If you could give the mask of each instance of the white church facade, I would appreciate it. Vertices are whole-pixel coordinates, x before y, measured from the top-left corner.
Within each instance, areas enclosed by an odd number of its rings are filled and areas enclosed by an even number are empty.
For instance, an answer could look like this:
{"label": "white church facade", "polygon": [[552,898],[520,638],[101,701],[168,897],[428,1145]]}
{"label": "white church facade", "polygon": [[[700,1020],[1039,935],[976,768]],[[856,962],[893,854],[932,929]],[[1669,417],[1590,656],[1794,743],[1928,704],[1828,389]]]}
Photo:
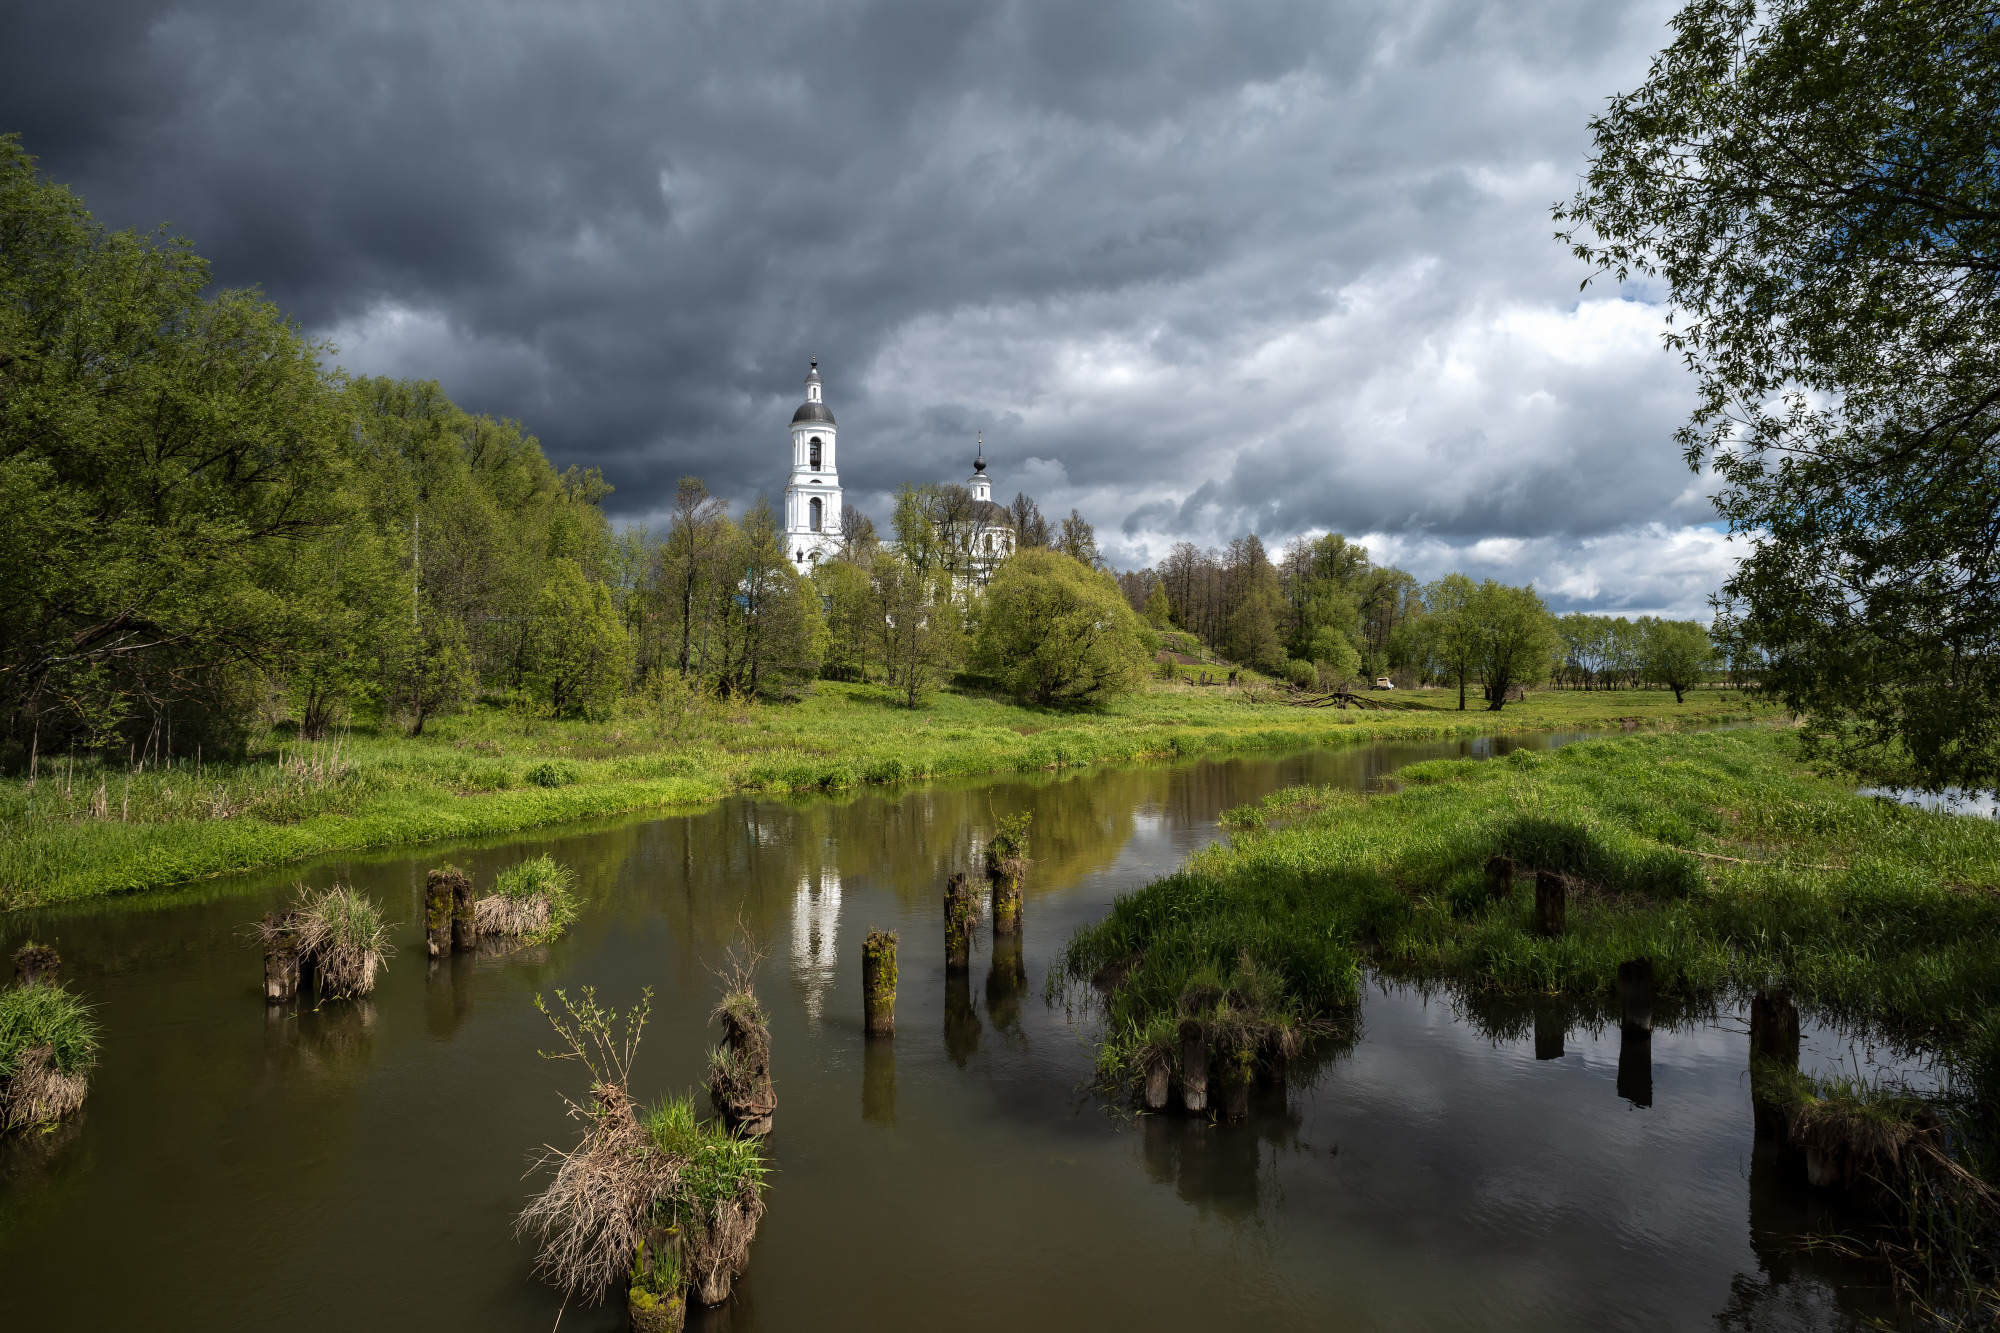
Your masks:
{"label": "white church facade", "polygon": [[806,381],[806,399],[795,411],[791,423],[792,463],[784,500],[783,520],[787,544],[796,567],[802,571],[838,552],[841,544],[842,496],[837,467],[835,418],[823,400],[823,388],[814,357]]}
{"label": "white church facade", "polygon": [[[796,568],[802,573],[840,552],[842,496],[837,467],[835,418],[825,401],[816,356],[806,378],[806,396],[791,419],[791,466],[784,499],[783,522],[786,543]],[[1010,510],[992,500],[992,482],[986,470],[982,434],[978,440],[972,477],[964,485],[970,501],[949,520],[957,529],[954,544],[970,558],[969,578],[982,584],[1015,547],[1015,534]]]}

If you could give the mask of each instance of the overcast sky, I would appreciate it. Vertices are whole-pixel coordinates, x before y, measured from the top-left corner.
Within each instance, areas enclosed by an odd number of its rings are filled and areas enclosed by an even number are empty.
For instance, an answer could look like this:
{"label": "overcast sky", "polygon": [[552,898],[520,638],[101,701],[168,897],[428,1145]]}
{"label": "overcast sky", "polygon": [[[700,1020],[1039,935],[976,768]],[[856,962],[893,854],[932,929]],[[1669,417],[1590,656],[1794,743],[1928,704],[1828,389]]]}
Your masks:
{"label": "overcast sky", "polygon": [[603,467],[619,521],[653,519],[688,472],[737,502],[781,492],[807,358],[820,356],[849,500],[881,517],[898,482],[965,479],[979,428],[1002,498],[1024,488],[1050,512],[1079,506],[1121,568],[1157,560],[1173,542],[1339,530],[1426,579],[1454,568],[1538,585],[1558,609],[1700,613],[1730,562],[1701,478],[1685,470],[1669,437],[1692,403],[1688,378],[1661,346],[1658,292],[1577,287],[1585,272],[1552,236],[1549,204],[1575,189],[1593,109],[1642,79],[1674,6],[1604,0],[1307,4],[1280,0],[1006,3],[515,3],[8,3],[0,13],[0,123],[112,225],[171,224],[194,240],[224,285],[259,285],[362,372],[436,378],[466,408],[519,418],[558,463]]}

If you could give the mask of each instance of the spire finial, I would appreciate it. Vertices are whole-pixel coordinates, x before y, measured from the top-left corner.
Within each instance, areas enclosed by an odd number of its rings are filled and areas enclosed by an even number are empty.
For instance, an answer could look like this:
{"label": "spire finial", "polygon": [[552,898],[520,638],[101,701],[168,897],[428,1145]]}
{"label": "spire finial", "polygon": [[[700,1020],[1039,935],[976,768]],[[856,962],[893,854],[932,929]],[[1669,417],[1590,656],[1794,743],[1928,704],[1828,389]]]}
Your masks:
{"label": "spire finial", "polygon": [[975,464],[975,472],[983,472],[984,468],[983,451],[983,429],[977,434],[977,448]]}

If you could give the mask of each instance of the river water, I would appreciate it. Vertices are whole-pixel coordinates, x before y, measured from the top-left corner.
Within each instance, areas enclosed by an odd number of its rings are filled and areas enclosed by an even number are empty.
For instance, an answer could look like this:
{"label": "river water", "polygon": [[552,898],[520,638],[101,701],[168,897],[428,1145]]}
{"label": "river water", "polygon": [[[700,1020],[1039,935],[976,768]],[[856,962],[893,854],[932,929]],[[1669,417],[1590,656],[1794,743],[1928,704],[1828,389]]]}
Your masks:
{"label": "river water", "polygon": [[[551,1329],[623,1328],[622,1300],[570,1310],[531,1275],[532,1249],[510,1233],[537,1145],[574,1140],[560,1095],[584,1093],[577,1066],[539,1058],[553,1038],[532,997],[587,985],[618,1006],[655,992],[632,1089],[646,1100],[700,1081],[722,954],[740,921],[768,952],[758,990],[771,1017],[778,1106],[768,1213],[732,1304],[691,1315],[694,1329],[1606,1329],[1831,1329],[1890,1312],[1880,1291],[1797,1241],[1841,1221],[1753,1146],[1741,1015],[1687,1016],[1660,1029],[1638,1063],[1600,1015],[1527,1009],[1463,1012],[1448,996],[1371,983],[1357,1033],[1236,1125],[1113,1115],[1078,1088],[1089,1072],[1088,1028],[1040,999],[1050,961],[1072,930],[1217,836],[1218,812],[1300,781],[1366,786],[1417,759],[1546,747],[1573,738],[1530,736],[965,781],[801,801],[737,799],[693,815],[625,819],[503,840],[323,860],[166,895],[0,919],[0,945],[55,936],[68,978],[97,1008],[106,1036],[85,1113],[58,1133],[0,1145],[0,1286],[9,1327]],[[388,906],[398,949],[370,1002],[267,1015],[258,952],[241,931],[304,883],[354,882]],[[455,860],[484,888],[505,864],[546,851],[574,865],[588,906],[565,938],[549,946],[428,963],[418,922],[425,869]],[[982,936],[969,985],[953,991],[943,971],[940,893],[1000,814],[1033,811],[1021,988]],[[872,928],[901,932],[895,1038],[863,1040],[860,942]],[[1808,1026],[1807,1066],[1865,1062],[1873,1053]]]}

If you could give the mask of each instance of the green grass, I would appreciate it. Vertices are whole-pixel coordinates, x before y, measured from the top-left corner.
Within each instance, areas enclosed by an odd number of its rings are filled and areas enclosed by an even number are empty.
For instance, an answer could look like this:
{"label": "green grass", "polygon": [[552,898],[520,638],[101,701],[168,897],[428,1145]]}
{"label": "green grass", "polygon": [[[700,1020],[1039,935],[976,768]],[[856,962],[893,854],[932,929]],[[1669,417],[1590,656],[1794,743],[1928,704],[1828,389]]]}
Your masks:
{"label": "green grass", "polygon": [[655,1150],[683,1162],[671,1197],[677,1216],[708,1217],[716,1204],[741,1198],[746,1190],[760,1197],[769,1168],[757,1139],[740,1137],[728,1131],[719,1121],[703,1121],[697,1113],[692,1095],[668,1096],[642,1116],[642,1124]]}
{"label": "green grass", "polygon": [[[1934,814],[1858,795],[1799,766],[1791,733],[1749,729],[1698,735],[1644,735],[1513,754],[1502,760],[1432,762],[1403,769],[1401,793],[1284,792],[1224,818],[1236,837],[1195,855],[1178,871],[1117,902],[1105,921],[1074,934],[1061,973],[1074,982],[1137,959],[1111,996],[1107,1048],[1134,1045],[1197,975],[1226,988],[1246,958],[1271,971],[1308,1020],[1352,1004],[1364,952],[1388,973],[1456,984],[1475,994],[1611,996],[1620,960],[1649,955],[1662,994],[1697,1000],[1780,981],[1818,1011],[1951,1058],[1976,1079],[1994,1044],[1988,1013],[2000,1005],[2000,827],[1989,821]],[[1495,852],[1569,878],[1568,932],[1554,940],[1533,934],[1533,881],[1523,873],[1509,899],[1489,899],[1482,867]]]}
{"label": "green grass", "polygon": [[54,1065],[63,1075],[84,1075],[95,1065],[99,1030],[88,1006],[64,986],[15,986],[0,991],[0,1083],[18,1074],[23,1053],[41,1046],[51,1047]]}
{"label": "green grass", "polygon": [[495,879],[495,894],[517,900],[543,896],[549,905],[548,923],[544,928],[523,937],[530,943],[551,941],[558,938],[579,913],[579,905],[575,892],[575,871],[546,854],[521,862],[502,871]]}
{"label": "green grass", "polygon": [[1024,705],[969,689],[946,690],[912,713],[882,686],[821,682],[804,702],[788,705],[708,705],[651,713],[636,701],[625,716],[599,723],[526,723],[503,706],[484,706],[431,721],[420,739],[369,726],[317,746],[273,740],[248,763],[186,763],[129,776],[122,766],[44,759],[39,782],[0,781],[0,909],[41,905],[172,884],[334,852],[499,834],[589,817],[711,803],[732,792],[801,792],[989,773],[1034,771],[1252,749],[1287,750],[1389,739],[1424,740],[1503,730],[1570,730],[1619,724],[1664,728],[1742,720],[1753,713],[1738,691],[1700,691],[1678,706],[1669,692],[1539,693],[1498,713],[1455,710],[1456,696],[1440,690],[1376,695],[1409,706],[1395,711],[1300,709],[1225,688],[1163,684],[1099,710],[1069,711]]}

